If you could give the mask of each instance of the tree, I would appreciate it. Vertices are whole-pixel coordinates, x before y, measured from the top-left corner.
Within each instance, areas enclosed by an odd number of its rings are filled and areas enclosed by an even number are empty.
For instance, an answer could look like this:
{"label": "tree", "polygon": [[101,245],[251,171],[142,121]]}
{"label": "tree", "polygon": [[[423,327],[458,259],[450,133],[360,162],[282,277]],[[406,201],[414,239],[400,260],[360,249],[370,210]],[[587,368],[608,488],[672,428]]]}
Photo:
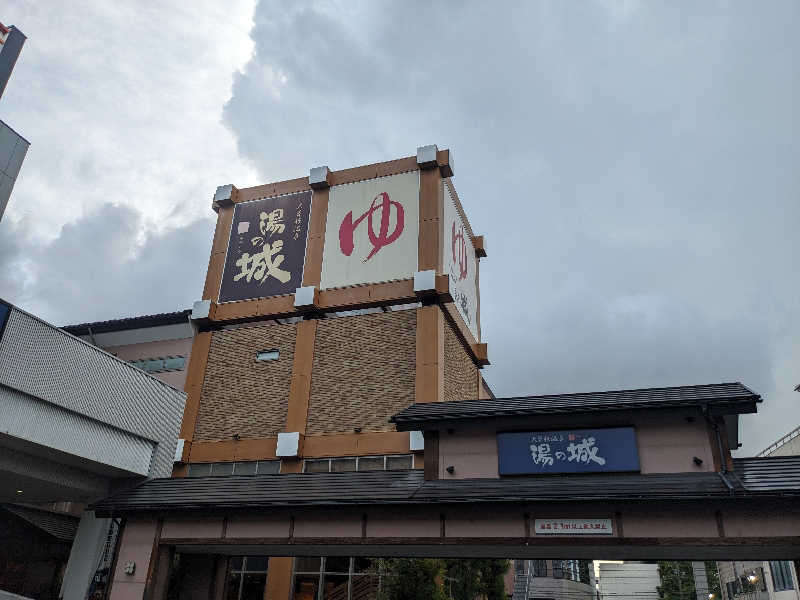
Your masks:
{"label": "tree", "polygon": [[709,588],[709,594],[712,595],[715,600],[719,600],[722,598],[721,593],[721,587],[717,563],[714,561],[706,561],[704,565]]}
{"label": "tree", "polygon": [[380,596],[381,600],[446,600],[442,587],[443,566],[440,560],[428,559],[396,558],[398,559],[385,559],[380,566],[381,570],[384,574]]}
{"label": "tree", "polygon": [[691,562],[687,561],[659,561],[658,568],[661,584],[657,588],[660,600],[696,600],[696,593],[694,575]]}

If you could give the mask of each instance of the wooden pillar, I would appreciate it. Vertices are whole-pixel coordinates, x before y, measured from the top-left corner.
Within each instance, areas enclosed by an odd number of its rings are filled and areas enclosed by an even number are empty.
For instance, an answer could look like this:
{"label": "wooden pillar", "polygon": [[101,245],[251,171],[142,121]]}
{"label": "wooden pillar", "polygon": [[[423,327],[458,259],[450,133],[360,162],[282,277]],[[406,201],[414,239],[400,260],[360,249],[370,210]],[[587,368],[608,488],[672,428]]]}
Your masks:
{"label": "wooden pillar", "polygon": [[187,461],[191,452],[191,443],[193,439],[200,403],[204,378],[209,355],[212,335],[211,331],[196,334],[192,344],[192,349],[189,362],[185,387],[185,391],[187,395],[180,432],[180,437],[185,440],[183,459]]}
{"label": "wooden pillar", "polygon": [[444,317],[440,308],[434,304],[417,308],[416,360],[415,402],[438,402],[444,399]]}
{"label": "wooden pillar", "polygon": [[304,436],[306,431],[314,354],[315,339],[318,321],[313,319],[299,322],[296,331],[296,338],[285,431],[290,432],[298,432]]}
{"label": "wooden pillar", "polygon": [[435,270],[438,275],[443,272],[443,260],[442,229],[444,220],[443,187],[442,177],[438,168],[431,168],[420,171],[419,212],[418,255],[418,271]]}
{"label": "wooden pillar", "polygon": [[314,189],[312,199],[312,206],[307,240],[305,264],[303,275],[303,286],[311,286],[320,287],[321,275],[329,197],[329,189]]}
{"label": "wooden pillar", "polygon": [[292,595],[292,579],[293,557],[276,557],[272,556],[269,559],[267,578],[265,589],[264,600],[289,600]]}
{"label": "wooden pillar", "polygon": [[223,272],[227,246],[229,241],[230,233],[233,218],[234,206],[235,205],[231,204],[227,206],[219,208],[216,227],[207,272],[202,299],[216,302],[218,299]]}

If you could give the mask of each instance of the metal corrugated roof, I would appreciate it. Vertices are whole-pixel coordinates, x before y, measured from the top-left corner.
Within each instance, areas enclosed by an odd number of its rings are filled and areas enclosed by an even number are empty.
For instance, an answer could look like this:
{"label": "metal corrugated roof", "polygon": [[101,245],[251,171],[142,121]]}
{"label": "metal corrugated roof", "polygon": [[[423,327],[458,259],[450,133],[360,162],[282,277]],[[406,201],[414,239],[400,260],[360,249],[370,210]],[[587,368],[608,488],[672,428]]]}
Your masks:
{"label": "metal corrugated roof", "polygon": [[749,404],[762,401],[760,396],[739,382],[731,383],[608,391],[600,392],[547,395],[448,402],[414,404],[389,419],[395,423],[400,431],[419,429],[422,423],[438,421],[453,421],[467,419],[529,415],[624,410],[647,408],[665,408],[685,406],[720,405],[731,405],[731,413],[743,411],[734,409],[734,405]]}
{"label": "metal corrugated roof", "polygon": [[734,472],[746,490],[752,492],[770,492],[794,490],[800,490],[800,456],[780,456],[776,457],[761,457],[734,459]]}
{"label": "metal corrugated roof", "polygon": [[96,334],[108,332],[176,324],[186,323],[193,310],[188,309],[180,311],[102,321],[70,325],[66,325],[60,328],[75,336],[88,335],[91,327],[91,333]]}
{"label": "metal corrugated roof", "polygon": [[22,505],[14,504],[3,504],[2,508],[11,513],[19,517],[56,538],[61,540],[68,541],[74,540],[77,530],[79,522],[79,518],[74,516]]}
{"label": "metal corrugated roof", "polygon": [[425,481],[421,470],[408,471],[392,471],[155,479],[96,503],[93,507],[101,516],[123,514],[140,511],[219,510],[314,506],[400,504],[432,504],[490,502],[507,502],[698,499],[738,497],[749,495],[736,481],[732,491],[716,472],[649,474],[599,474]]}

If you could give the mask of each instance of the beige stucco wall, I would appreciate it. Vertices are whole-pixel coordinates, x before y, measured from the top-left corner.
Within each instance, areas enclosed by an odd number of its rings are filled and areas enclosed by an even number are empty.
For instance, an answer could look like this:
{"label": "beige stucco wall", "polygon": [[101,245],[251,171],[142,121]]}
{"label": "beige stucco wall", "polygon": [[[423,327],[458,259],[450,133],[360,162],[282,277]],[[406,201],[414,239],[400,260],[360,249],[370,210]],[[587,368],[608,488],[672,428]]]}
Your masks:
{"label": "beige stucco wall", "polygon": [[[107,347],[103,349],[123,360],[128,361],[171,356],[186,356],[186,365],[188,365],[192,344],[192,338],[157,341]],[[186,374],[186,368],[180,371],[172,371],[160,373],[152,373],[153,376],[178,389],[183,390],[185,386]]]}

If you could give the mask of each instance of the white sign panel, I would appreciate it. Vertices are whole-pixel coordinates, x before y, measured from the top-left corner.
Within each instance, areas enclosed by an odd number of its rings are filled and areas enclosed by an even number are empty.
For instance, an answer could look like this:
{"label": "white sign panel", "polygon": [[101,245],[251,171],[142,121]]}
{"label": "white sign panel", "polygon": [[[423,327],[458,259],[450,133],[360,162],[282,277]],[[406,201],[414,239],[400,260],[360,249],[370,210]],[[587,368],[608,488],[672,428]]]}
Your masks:
{"label": "white sign panel", "polygon": [[477,318],[478,303],[477,280],[477,258],[469,234],[457,209],[448,187],[444,183],[444,229],[443,234],[445,271],[449,277],[451,295],[459,312],[477,341],[480,339]]}
{"label": "white sign panel", "polygon": [[578,519],[569,518],[565,519],[535,519],[534,524],[534,531],[535,535],[613,535],[612,520],[607,518],[595,519]]}
{"label": "white sign panel", "polygon": [[321,280],[321,289],[409,278],[417,271],[418,261],[419,205],[419,171],[406,173],[332,187],[329,196]]}

